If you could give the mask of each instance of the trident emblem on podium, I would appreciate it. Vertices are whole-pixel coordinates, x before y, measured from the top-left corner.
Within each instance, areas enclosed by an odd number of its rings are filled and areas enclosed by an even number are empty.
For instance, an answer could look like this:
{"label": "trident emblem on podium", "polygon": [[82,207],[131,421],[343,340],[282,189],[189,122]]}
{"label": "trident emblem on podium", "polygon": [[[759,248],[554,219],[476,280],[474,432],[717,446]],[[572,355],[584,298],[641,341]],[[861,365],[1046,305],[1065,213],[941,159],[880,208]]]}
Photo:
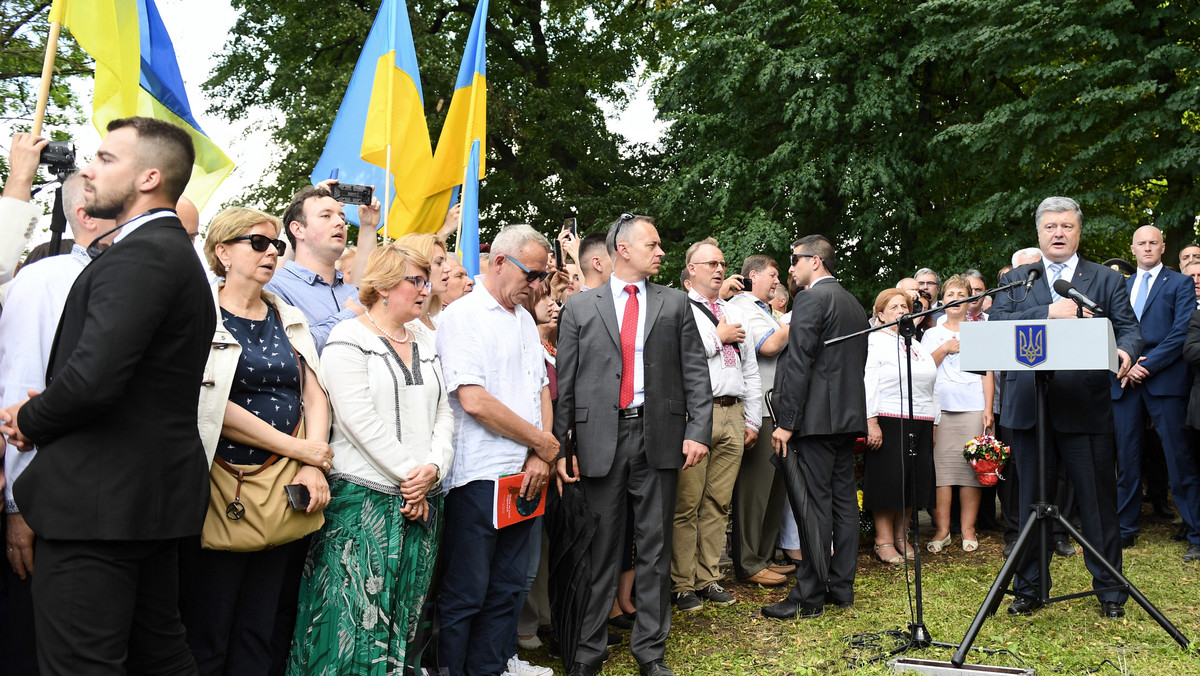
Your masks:
{"label": "trident emblem on podium", "polygon": [[1029,367],[1035,367],[1046,361],[1046,325],[1017,325],[1016,330],[1017,337],[1016,356],[1017,362]]}

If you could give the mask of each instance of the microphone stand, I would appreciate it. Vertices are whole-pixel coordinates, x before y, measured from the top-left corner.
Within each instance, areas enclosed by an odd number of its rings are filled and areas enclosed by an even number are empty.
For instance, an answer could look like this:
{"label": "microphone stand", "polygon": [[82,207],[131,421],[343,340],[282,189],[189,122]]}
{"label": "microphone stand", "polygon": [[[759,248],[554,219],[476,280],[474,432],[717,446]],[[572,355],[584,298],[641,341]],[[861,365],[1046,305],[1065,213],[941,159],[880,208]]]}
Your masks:
{"label": "microphone stand", "polygon": [[[906,443],[904,456],[905,474],[913,477],[909,492],[909,504],[916,504],[916,497],[919,493],[917,477],[913,467],[917,455],[914,421],[912,370],[912,344],[916,331],[917,321],[948,308],[975,302],[993,294],[1023,286],[1028,287],[1030,283],[1024,280],[987,290],[977,295],[946,303],[939,307],[932,307],[920,312],[905,314],[895,321],[824,341],[825,348],[850,339],[896,326],[899,334],[904,339],[907,377],[907,413],[901,420],[901,433]],[[934,645],[945,647],[956,647],[960,645],[933,641],[923,619],[922,571],[919,531],[919,516],[915,508],[911,517],[911,525],[914,535],[914,558],[915,616],[908,625],[910,644],[903,649],[911,647],[924,648]]]}

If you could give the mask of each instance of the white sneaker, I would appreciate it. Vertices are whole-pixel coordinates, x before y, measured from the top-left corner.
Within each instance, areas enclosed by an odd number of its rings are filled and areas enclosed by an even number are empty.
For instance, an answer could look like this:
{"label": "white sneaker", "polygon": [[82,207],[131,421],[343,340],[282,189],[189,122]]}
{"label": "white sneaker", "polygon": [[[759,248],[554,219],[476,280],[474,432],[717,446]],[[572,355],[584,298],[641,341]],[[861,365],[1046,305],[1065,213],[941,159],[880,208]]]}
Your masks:
{"label": "white sneaker", "polygon": [[553,669],[550,668],[533,665],[526,661],[522,660],[515,654],[508,661],[506,674],[511,674],[511,676],[553,676]]}

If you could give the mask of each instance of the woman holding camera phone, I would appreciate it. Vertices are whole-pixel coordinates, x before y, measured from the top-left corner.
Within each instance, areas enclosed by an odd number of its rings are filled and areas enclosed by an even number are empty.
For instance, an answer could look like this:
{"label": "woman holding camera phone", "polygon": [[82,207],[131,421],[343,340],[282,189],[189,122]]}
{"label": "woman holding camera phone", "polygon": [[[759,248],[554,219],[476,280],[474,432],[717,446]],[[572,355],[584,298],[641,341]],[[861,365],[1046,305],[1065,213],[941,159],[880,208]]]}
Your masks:
{"label": "woman holding camera phone", "polygon": [[[325,474],[332,466],[333,454],[328,442],[329,420],[328,401],[317,376],[317,352],[303,314],[263,289],[287,245],[278,238],[281,224],[277,218],[254,209],[235,207],[220,212],[210,224],[204,253],[214,274],[223,278],[214,288],[219,318],[199,398],[198,424],[210,464],[215,456],[232,465],[263,465],[275,454],[303,463],[292,484],[305,486],[309,496],[305,512],[318,514],[330,500]],[[304,546],[300,541],[260,551],[237,552],[202,549],[195,543],[182,548],[180,608],[188,639],[201,674],[267,673],[271,663],[270,644],[286,565],[292,548]],[[303,421],[304,437],[294,436]]]}

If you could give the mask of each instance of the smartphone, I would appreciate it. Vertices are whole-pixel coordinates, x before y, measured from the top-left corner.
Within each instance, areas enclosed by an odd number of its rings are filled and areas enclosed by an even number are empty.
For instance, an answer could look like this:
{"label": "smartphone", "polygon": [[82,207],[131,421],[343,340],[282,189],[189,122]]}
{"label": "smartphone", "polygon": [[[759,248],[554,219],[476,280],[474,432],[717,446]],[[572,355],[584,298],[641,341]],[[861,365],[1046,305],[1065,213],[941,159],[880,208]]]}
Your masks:
{"label": "smartphone", "polygon": [[573,236],[578,237],[577,220],[576,218],[568,218],[564,220],[562,230],[569,230]]}
{"label": "smartphone", "polygon": [[336,200],[345,204],[362,205],[370,205],[372,200],[373,192],[373,186],[336,183],[330,186],[330,190],[332,197]]}
{"label": "smartphone", "polygon": [[564,266],[563,253],[560,240],[555,239],[552,243],[557,269],[560,271],[564,270]]}
{"label": "smartphone", "polygon": [[747,276],[743,276],[742,281],[743,291],[747,292],[751,292],[753,288],[753,283],[751,278]]}
{"label": "smartphone", "polygon": [[285,485],[285,490],[289,506],[295,511],[305,511],[310,503],[310,494],[308,488],[301,484]]}

